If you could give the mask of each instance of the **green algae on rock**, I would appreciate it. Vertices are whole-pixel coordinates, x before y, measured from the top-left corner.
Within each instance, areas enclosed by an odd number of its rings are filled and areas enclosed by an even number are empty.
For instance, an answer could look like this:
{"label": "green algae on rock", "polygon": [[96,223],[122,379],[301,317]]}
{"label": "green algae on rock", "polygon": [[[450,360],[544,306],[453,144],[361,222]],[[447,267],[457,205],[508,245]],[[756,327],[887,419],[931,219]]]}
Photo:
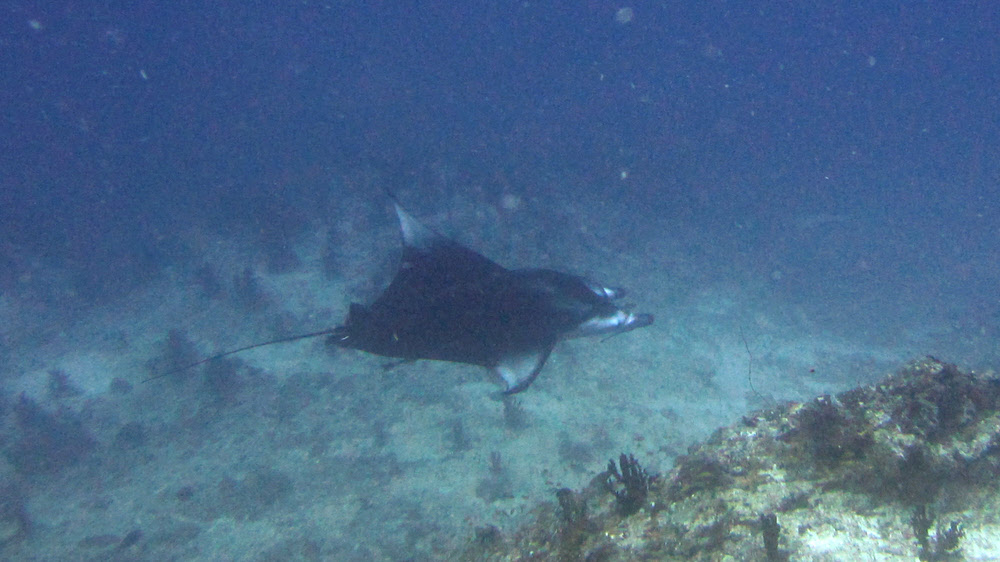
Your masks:
{"label": "green algae on rock", "polygon": [[[991,515],[1000,503],[997,480],[1000,470],[1000,380],[995,376],[961,372],[958,368],[929,357],[911,363],[879,383],[802,403],[791,403],[747,416],[735,425],[717,430],[707,442],[693,447],[650,490],[645,507],[626,516],[606,488],[606,473],[599,474],[581,493],[560,489],[557,502],[546,502],[535,508],[531,522],[516,530],[493,532],[489,541],[471,541],[461,557],[467,560],[820,560],[853,559],[892,560],[929,559],[927,535],[949,548],[938,559],[994,559],[1000,555],[1000,523]],[[939,525],[931,530],[930,518],[913,515],[933,511]]]}

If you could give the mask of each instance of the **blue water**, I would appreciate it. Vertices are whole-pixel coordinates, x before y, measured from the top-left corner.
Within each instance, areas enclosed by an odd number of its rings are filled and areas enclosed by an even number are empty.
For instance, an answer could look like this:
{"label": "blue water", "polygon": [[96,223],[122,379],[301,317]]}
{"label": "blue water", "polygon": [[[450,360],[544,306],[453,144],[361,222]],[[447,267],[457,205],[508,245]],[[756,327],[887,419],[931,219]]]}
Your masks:
{"label": "blue water", "polygon": [[[89,3],[14,1],[6,6],[0,54],[0,101],[4,114],[0,169],[0,442],[6,459],[0,477],[10,482],[33,523],[1,544],[8,556],[65,559],[117,548],[141,559],[281,556],[281,548],[357,559],[434,558],[481,524],[505,524],[504,493],[476,496],[476,482],[447,481],[439,498],[380,503],[349,489],[317,495],[303,462],[327,466],[329,479],[359,457],[384,467],[371,480],[399,495],[435,488],[431,468],[448,456],[485,475],[494,450],[511,464],[511,492],[527,505],[548,498],[541,470],[576,475],[576,487],[625,447],[651,456],[662,471],[694,439],[773,399],[802,399],[874,380],[913,356],[931,354],[971,369],[997,368],[1000,330],[1000,131],[997,127],[1000,16],[990,3],[755,3],[720,2],[551,5],[544,3],[221,2]],[[416,363],[401,380],[381,373],[376,358],[328,353],[319,342],[247,358],[233,375],[196,374],[155,387],[140,382],[157,366],[170,330],[181,329],[198,355],[342,322],[348,302],[371,299],[390,277],[399,242],[384,190],[395,192],[417,217],[508,266],[553,266],[629,287],[637,308],[657,314],[657,325],[590,348],[569,342],[523,398],[532,447],[515,444],[490,393],[496,382],[469,369]],[[21,458],[20,444],[38,423],[36,406],[96,443],[81,450],[48,449],[56,468]],[[279,521],[286,513],[299,513],[312,530],[266,540],[242,525]],[[695,424],[661,448],[633,438],[656,411],[664,428]],[[249,507],[232,498],[261,481],[278,496]],[[283,436],[246,459],[246,429]],[[578,410],[607,406],[610,427],[588,426]],[[287,437],[307,434],[308,461],[286,454]],[[72,496],[77,515],[57,516],[60,494]],[[351,505],[342,517],[322,520],[326,504]],[[581,454],[543,460],[557,442]],[[380,395],[384,417],[357,414]],[[685,376],[712,391],[684,395]],[[252,467],[279,464],[280,479]],[[112,540],[139,529],[123,550]],[[79,392],[60,390],[56,370]]]}

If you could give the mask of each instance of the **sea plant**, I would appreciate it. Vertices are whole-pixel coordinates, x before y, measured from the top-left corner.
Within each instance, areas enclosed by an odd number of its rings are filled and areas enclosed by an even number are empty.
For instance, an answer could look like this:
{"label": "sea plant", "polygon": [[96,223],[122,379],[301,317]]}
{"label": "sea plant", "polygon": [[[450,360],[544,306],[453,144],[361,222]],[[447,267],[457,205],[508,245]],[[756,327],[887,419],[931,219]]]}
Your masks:
{"label": "sea plant", "polygon": [[606,488],[615,495],[620,512],[625,516],[632,515],[645,506],[647,497],[651,486],[658,476],[648,474],[646,470],[641,467],[633,455],[622,453],[619,459],[620,470],[615,464],[613,459],[609,461],[606,479]]}

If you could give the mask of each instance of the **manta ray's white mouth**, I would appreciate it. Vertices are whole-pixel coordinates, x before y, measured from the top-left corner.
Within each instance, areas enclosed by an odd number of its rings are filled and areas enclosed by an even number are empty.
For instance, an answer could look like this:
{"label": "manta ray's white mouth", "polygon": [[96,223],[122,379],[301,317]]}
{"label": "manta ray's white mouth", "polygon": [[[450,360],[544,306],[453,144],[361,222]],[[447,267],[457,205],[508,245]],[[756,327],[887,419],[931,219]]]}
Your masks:
{"label": "manta ray's white mouth", "polygon": [[583,337],[599,335],[610,335],[622,333],[653,324],[653,314],[637,314],[618,309],[613,314],[591,318],[564,337],[569,338]]}

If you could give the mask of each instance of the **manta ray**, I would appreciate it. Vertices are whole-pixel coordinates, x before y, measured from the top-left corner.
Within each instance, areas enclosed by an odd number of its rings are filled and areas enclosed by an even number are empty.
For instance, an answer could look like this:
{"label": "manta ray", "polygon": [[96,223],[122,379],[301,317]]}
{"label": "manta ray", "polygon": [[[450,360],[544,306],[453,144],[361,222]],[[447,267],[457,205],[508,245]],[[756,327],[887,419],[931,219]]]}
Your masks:
{"label": "manta ray", "polygon": [[393,201],[403,236],[403,255],[399,270],[387,288],[371,305],[351,304],[345,324],[333,330],[329,343],[378,355],[409,360],[426,359],[478,365],[495,370],[506,384],[505,394],[514,394],[525,390],[539,374],[555,345],[561,340],[574,337],[621,333],[652,324],[653,315],[629,313],[614,303],[626,293],[623,289],[605,287],[579,276],[546,269],[508,269],[425,226]]}
{"label": "manta ray", "polygon": [[503,393],[509,395],[524,391],[537,377],[557,342],[569,338],[623,333],[653,324],[653,314],[634,314],[615,303],[625,295],[624,289],[605,287],[580,276],[546,269],[508,269],[420,223],[393,198],[393,204],[400,224],[403,241],[402,261],[394,278],[377,299],[369,305],[352,303],[343,326],[251,345],[217,355],[154,377],[163,376],[232,354],[262,346],[326,335],[331,345],[404,360],[436,360],[476,365],[494,370],[506,384]]}

